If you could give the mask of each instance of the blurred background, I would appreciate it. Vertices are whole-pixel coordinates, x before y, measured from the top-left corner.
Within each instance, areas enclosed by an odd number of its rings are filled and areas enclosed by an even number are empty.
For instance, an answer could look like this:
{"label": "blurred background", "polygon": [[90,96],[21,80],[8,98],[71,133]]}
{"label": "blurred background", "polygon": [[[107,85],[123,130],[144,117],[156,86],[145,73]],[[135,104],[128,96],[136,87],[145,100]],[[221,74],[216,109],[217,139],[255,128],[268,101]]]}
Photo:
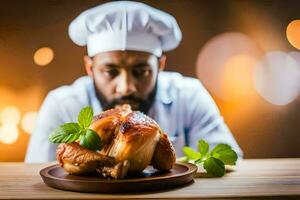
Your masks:
{"label": "blurred background", "polygon": [[[183,40],[179,47],[174,51],[167,53],[167,71],[177,71],[187,76],[198,77],[209,91],[217,103],[224,118],[247,158],[300,157],[300,40],[300,1],[288,0],[234,0],[203,1],[197,0],[148,0],[143,2],[168,12],[176,18],[183,32]],[[59,86],[72,83],[76,78],[85,75],[82,58],[85,54],[86,49],[75,45],[68,37],[68,26],[71,21],[84,10],[107,1],[85,0],[29,0],[25,1],[7,0],[0,0],[0,157],[0,161],[23,161],[31,134],[34,128],[38,110],[44,98],[49,91]]]}

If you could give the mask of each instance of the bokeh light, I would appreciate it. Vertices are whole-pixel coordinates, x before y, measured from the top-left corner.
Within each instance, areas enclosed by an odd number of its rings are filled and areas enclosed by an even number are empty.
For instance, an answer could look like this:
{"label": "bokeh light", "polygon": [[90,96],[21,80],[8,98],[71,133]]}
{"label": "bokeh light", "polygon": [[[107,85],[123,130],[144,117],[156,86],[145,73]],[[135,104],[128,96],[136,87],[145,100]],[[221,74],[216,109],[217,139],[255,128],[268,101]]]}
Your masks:
{"label": "bokeh light", "polygon": [[30,134],[32,133],[35,127],[37,118],[37,112],[27,112],[23,117],[21,122],[21,126],[24,131]]}
{"label": "bokeh light", "polygon": [[211,92],[224,100],[231,101],[235,101],[253,94],[253,82],[252,71],[255,65],[256,60],[262,53],[262,52],[258,45],[247,35],[240,33],[230,32],[232,33],[225,33],[214,37],[206,43],[199,53],[196,66],[197,68],[197,76]]}
{"label": "bokeh light", "polygon": [[298,49],[300,49],[300,20],[292,20],[294,21],[290,22],[288,26],[287,25],[286,34],[287,38],[291,45]]}
{"label": "bokeh light", "polygon": [[44,66],[48,64],[52,61],[54,57],[54,53],[52,49],[48,47],[43,47],[39,49],[34,53],[34,61],[37,65]]}
{"label": "bokeh light", "polygon": [[249,95],[254,93],[255,92],[253,84],[253,78],[254,68],[256,63],[256,59],[252,57],[243,55],[238,55],[233,57],[232,57],[225,63],[224,68],[224,72],[222,85],[222,90],[226,94],[223,98],[227,98],[232,101],[237,101],[247,97]]}
{"label": "bokeh light", "polygon": [[19,109],[15,106],[6,106],[8,107],[4,107],[0,114],[0,123],[3,125],[11,124],[14,125],[19,124],[21,115]]}
{"label": "bokeh light", "polygon": [[3,143],[7,144],[11,144],[17,141],[17,140],[19,136],[19,132],[17,126],[12,124],[5,124],[1,126],[0,127],[0,141]]}
{"label": "bokeh light", "polygon": [[284,105],[288,104],[297,98],[299,93],[300,85],[300,68],[296,60],[290,55],[286,53],[278,51],[273,52],[267,53],[263,59],[257,64],[254,72],[255,76],[254,83],[255,81],[255,87],[260,95],[266,100],[271,103],[275,105]]}

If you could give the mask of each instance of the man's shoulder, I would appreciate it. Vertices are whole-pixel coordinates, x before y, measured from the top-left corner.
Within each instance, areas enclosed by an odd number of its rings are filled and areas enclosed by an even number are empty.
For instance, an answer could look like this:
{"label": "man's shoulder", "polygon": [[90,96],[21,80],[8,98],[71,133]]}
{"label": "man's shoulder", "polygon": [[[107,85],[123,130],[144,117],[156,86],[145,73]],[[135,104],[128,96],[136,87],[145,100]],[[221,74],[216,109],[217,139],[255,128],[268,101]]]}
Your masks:
{"label": "man's shoulder", "polygon": [[48,93],[48,97],[53,98],[57,101],[60,102],[62,102],[70,100],[75,100],[86,101],[88,94],[88,90],[92,85],[92,79],[86,75],[75,80],[72,84],[68,85],[64,85],[52,90]]}

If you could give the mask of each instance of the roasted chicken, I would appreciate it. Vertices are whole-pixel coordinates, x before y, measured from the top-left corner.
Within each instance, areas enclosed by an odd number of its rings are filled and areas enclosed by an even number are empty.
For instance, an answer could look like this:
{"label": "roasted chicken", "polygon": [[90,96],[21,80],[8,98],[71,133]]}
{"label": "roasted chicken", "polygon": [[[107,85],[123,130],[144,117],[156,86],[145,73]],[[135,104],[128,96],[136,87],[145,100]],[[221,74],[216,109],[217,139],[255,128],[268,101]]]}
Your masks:
{"label": "roasted chicken", "polygon": [[141,172],[150,164],[155,168],[162,171],[167,171],[171,169],[176,160],[175,151],[166,134],[160,128],[154,120],[138,111],[132,111],[129,105],[124,105],[117,108],[108,110],[94,117],[92,124],[90,125],[90,129],[94,130],[101,138],[103,147],[99,152],[89,150],[76,143],[64,144],[60,144],[57,149],[57,158],[62,167],[70,174],[85,174],[97,171],[105,177],[111,177],[117,179],[122,178],[126,175]]}

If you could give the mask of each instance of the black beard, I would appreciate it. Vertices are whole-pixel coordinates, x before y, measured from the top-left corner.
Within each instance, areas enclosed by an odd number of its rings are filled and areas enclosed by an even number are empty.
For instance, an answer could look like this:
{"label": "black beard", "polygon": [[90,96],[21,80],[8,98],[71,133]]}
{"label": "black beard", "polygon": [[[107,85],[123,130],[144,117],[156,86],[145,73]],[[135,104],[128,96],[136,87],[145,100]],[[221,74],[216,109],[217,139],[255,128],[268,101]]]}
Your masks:
{"label": "black beard", "polygon": [[140,111],[146,114],[148,113],[155,99],[155,98],[157,91],[157,79],[153,90],[150,93],[147,99],[142,99],[134,95],[124,96],[120,98],[115,99],[109,102],[108,102],[103,94],[99,91],[98,92],[96,85],[94,80],[94,87],[96,91],[96,95],[101,104],[103,111],[114,108],[117,105],[121,105],[126,103],[131,104],[132,109]]}

